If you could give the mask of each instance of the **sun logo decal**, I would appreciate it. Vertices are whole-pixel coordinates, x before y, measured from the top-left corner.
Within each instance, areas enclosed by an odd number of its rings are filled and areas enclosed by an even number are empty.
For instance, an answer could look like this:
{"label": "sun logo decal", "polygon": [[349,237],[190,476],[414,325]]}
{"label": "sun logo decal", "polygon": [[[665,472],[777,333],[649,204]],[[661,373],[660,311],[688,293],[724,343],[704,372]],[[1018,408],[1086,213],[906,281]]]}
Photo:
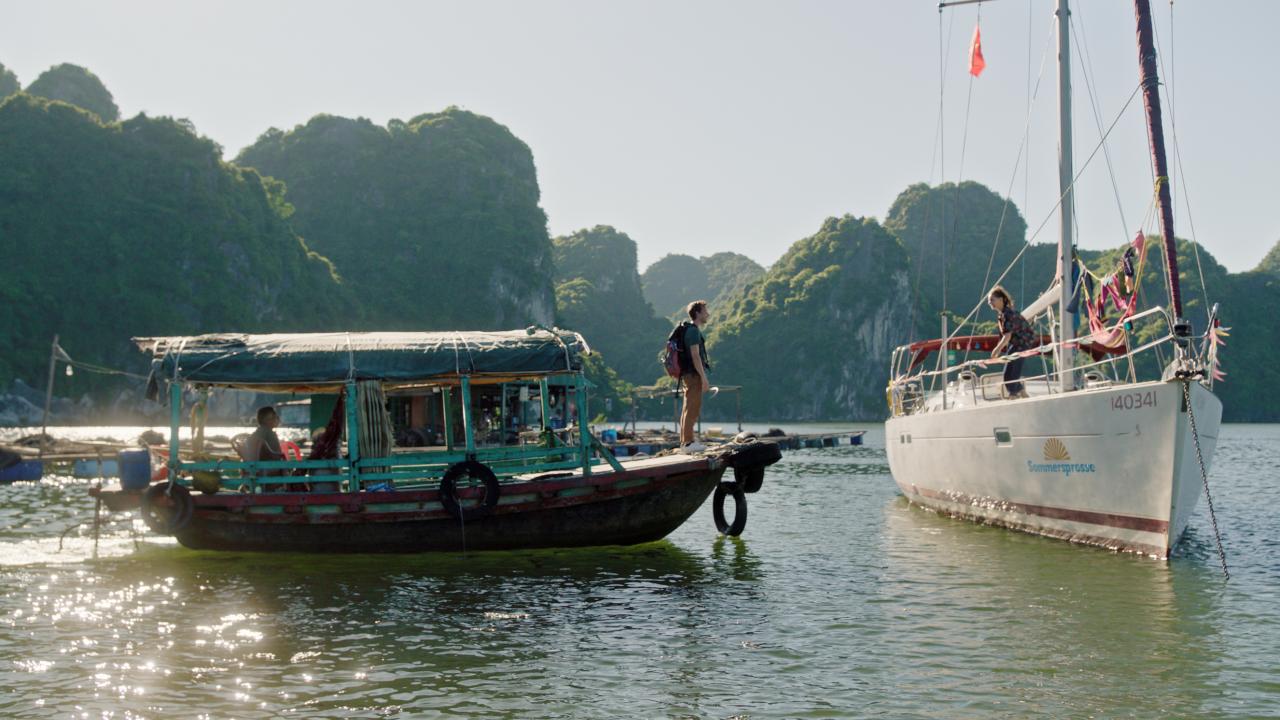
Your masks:
{"label": "sun logo decal", "polygon": [[1066,447],[1062,441],[1056,438],[1050,438],[1045,443],[1043,449],[1043,455],[1045,460],[1050,461],[1070,461],[1070,456]]}

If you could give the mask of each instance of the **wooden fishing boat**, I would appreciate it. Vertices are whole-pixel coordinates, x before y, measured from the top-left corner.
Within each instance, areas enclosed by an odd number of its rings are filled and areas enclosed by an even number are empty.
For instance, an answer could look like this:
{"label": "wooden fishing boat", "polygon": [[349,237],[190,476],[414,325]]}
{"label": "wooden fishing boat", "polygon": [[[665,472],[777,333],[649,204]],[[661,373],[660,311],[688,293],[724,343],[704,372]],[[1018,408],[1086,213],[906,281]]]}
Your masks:
{"label": "wooden fishing boat", "polygon": [[[577,333],[531,328],[512,332],[426,333],[352,333],[134,338],[139,347],[153,356],[152,389],[167,381],[170,423],[167,479],[140,492],[92,490],[110,510],[138,509],[149,527],[195,549],[310,552],[415,552],[632,544],[658,540],[676,529],[714,493],[717,528],[732,535],[742,532],[746,518],[746,493],[760,489],[766,467],[781,457],[777,446],[746,435],[702,453],[616,459],[586,428],[589,385],[580,358],[590,350]],[[324,435],[306,456],[275,461],[211,457],[202,452],[203,421],[211,388],[311,394],[314,406],[327,396],[331,410]],[[489,412],[505,417],[538,416],[533,428],[513,422],[495,434]],[[178,434],[185,413],[191,417],[193,443],[189,453],[180,452]],[[400,428],[388,408],[422,428]],[[502,399],[481,416],[482,397]],[[734,498],[733,521],[725,521],[724,502]]]}

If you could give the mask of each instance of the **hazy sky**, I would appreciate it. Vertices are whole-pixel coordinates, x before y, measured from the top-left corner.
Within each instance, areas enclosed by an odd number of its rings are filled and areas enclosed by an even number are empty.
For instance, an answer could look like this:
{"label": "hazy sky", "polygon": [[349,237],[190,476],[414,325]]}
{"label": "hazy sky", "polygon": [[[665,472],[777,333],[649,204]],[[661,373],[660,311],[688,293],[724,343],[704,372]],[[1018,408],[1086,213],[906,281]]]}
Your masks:
{"label": "hazy sky", "polygon": [[[739,251],[767,265],[829,216],[849,213],[883,218],[896,195],[912,182],[971,179],[1013,196],[1033,232],[1049,216],[1056,197],[1056,92],[1051,0],[1001,0],[980,6],[986,73],[969,85],[967,48],[979,10],[973,5],[938,13],[934,0],[736,1],[303,2],[82,2],[5,0],[0,25],[0,60],[25,84],[60,61],[85,65],[105,81],[125,117],[141,112],[187,118],[233,156],[269,127],[290,128],[321,112],[385,122],[455,105],[495,118],[531,146],[552,234],[611,224],[637,241],[642,267],[670,252]],[[1185,183],[1176,182],[1178,235],[1195,237],[1232,271],[1250,270],[1280,237],[1275,203],[1280,146],[1276,139],[1279,1],[1180,0],[1174,5],[1154,0],[1168,118],[1171,89]],[[1098,116],[1109,127],[1138,84],[1132,6],[1123,0],[1075,0],[1076,170],[1099,145]],[[1102,152],[1081,176],[1078,193],[1079,244],[1088,248],[1115,247],[1142,226],[1151,202],[1151,174],[1139,97],[1120,118],[1109,144],[1116,189]],[[1031,111],[1028,176],[1015,163],[1027,116],[1028,88],[1040,76],[1040,88]],[[940,44],[945,68],[942,161],[935,154],[940,99]],[[1037,240],[1055,241],[1057,221],[1051,218]]]}

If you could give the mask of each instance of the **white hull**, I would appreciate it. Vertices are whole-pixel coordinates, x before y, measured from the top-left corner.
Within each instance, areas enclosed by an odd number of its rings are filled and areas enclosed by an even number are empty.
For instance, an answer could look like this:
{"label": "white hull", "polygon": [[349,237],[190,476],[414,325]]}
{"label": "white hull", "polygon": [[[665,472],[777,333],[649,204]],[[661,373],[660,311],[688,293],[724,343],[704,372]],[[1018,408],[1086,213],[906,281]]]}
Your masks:
{"label": "white hull", "polygon": [[[1201,493],[1202,484],[1181,382],[1147,382],[898,416],[886,421],[886,452],[895,481],[909,501],[950,515],[1052,537],[1166,558],[1184,531]],[[1221,420],[1222,404],[1206,387],[1191,383],[1192,405],[1206,469],[1212,461]]]}

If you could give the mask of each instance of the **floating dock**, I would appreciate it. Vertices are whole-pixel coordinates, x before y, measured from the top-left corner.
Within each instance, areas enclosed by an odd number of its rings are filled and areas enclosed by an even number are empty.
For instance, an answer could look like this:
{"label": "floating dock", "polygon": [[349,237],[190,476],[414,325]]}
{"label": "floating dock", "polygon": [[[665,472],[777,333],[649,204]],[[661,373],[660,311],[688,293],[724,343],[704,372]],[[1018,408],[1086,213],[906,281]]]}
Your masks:
{"label": "floating dock", "polygon": [[[639,455],[651,455],[679,447],[678,436],[671,431],[627,433],[607,430],[599,433],[601,443],[612,451],[617,458]],[[758,435],[758,440],[774,443],[784,450],[837,447],[843,445],[862,445],[866,430],[854,430],[832,433],[765,435]],[[710,446],[731,440],[732,436],[713,436],[703,435],[703,442]]]}

